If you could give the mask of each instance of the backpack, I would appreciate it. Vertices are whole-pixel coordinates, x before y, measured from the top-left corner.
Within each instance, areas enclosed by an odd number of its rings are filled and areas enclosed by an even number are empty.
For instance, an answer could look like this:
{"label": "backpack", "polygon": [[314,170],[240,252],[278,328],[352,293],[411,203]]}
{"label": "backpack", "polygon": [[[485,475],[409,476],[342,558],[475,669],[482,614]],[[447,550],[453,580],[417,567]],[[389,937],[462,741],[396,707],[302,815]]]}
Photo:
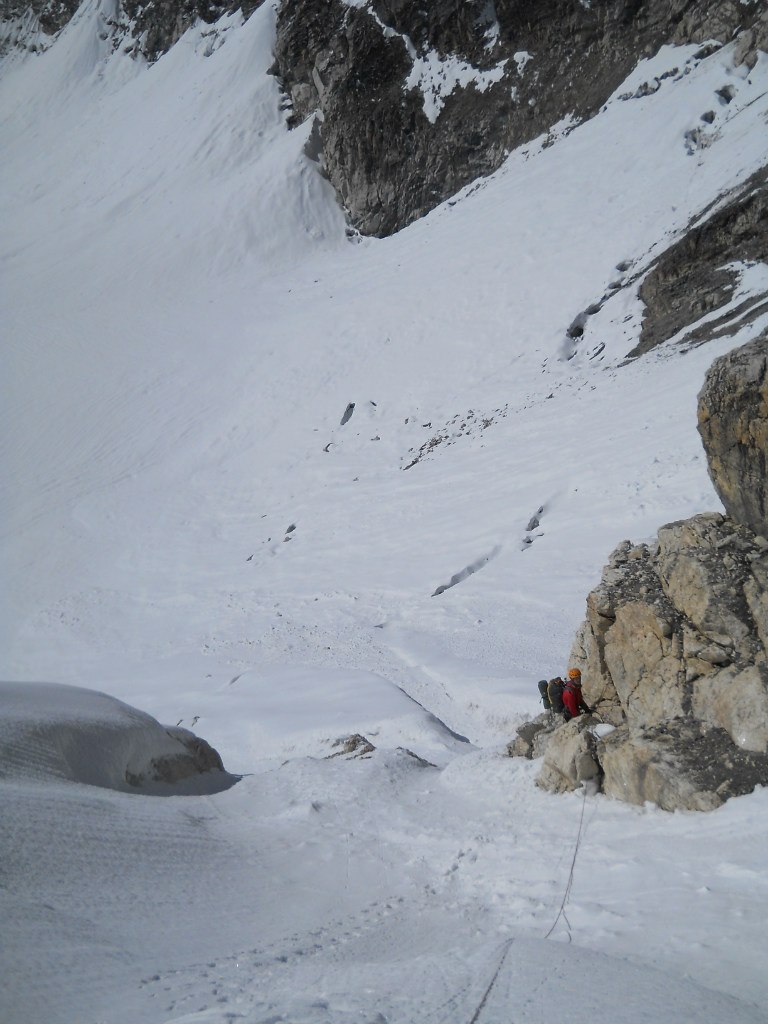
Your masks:
{"label": "backpack", "polygon": [[538,687],[543,705],[544,705],[545,710],[550,710],[551,706],[548,694],[548,685],[547,680],[542,680],[538,682]]}
{"label": "backpack", "polygon": [[560,677],[556,677],[549,681],[547,693],[552,711],[558,714],[562,714],[564,710],[563,697],[563,692],[564,682]]}

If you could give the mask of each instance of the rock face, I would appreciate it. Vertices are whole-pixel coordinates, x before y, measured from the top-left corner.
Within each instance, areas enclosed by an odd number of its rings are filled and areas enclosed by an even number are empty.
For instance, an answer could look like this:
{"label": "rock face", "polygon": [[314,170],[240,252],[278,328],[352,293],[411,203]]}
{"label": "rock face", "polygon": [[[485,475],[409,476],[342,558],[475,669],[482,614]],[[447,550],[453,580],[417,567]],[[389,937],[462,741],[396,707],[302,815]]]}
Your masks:
{"label": "rock face", "polygon": [[[186,30],[199,21],[210,25],[226,14],[240,10],[246,19],[264,0],[246,0],[242,3],[211,0],[153,0],[149,4],[136,0],[120,0],[115,3],[102,3],[98,11],[100,36],[103,41],[110,39],[113,49],[121,48],[134,56],[153,61],[171,48]],[[53,37],[67,24],[81,5],[82,0],[0,0],[0,56],[12,49],[37,49],[41,45],[39,35]]]}
{"label": "rock face", "polygon": [[134,43],[133,52],[153,61],[171,48],[187,29],[199,21],[210,25],[227,13],[240,9],[246,19],[264,0],[246,0],[242,3],[220,2],[213,0],[154,0],[149,4],[136,0],[121,0],[118,16],[112,27],[117,29],[118,38],[128,34]]}
{"label": "rock face", "polygon": [[731,302],[740,278],[733,264],[747,265],[765,261],[768,253],[768,167],[753,175],[724,202],[717,212],[690,230],[658,259],[642,282],[638,293],[646,308],[639,341],[629,356],[639,356],[674,337],[680,345],[690,347],[725,336],[730,336],[768,312],[768,289],[760,297],[752,294],[733,309],[730,305],[719,317],[715,312]]}
{"label": "rock face", "polygon": [[[353,4],[339,0],[299,0],[281,5],[278,17],[275,70],[291,100],[293,125],[318,112],[323,167],[354,223],[364,234],[387,235],[416,219],[473,180],[496,169],[510,150],[548,131],[567,118],[571,124],[595,114],[640,59],[667,43],[703,42],[701,59],[740,31],[739,59],[749,63],[768,38],[768,20],[756,4],[707,0],[503,0],[435,0],[426,6],[407,0],[367,0]],[[657,80],[645,84],[646,92],[660,88]],[[689,70],[682,66],[670,73],[683,76]]]}
{"label": "rock face", "polygon": [[36,21],[41,30],[48,35],[52,35],[60,30],[71,18],[79,6],[79,0],[1,0],[0,5],[0,17],[4,21],[9,22],[22,19],[26,15],[31,15]]}
{"label": "rock face", "polygon": [[[768,447],[768,331],[762,337],[717,363],[709,373],[699,401],[699,431],[709,455],[710,474],[718,494],[729,515],[738,522],[743,523],[758,535],[768,537],[768,477],[766,463]],[[768,225],[768,210],[763,219]]]}
{"label": "rock face", "polygon": [[557,728],[548,743],[542,733],[518,737],[509,752],[533,756],[535,746],[546,751],[538,784],[558,792],[586,781],[599,782],[607,794],[639,804],[649,799],[667,809],[709,809],[768,780],[768,523],[766,519],[766,458],[768,454],[768,333],[714,363],[699,397],[699,421],[713,479],[729,514],[708,513],[661,527],[655,546],[622,544],[613,553],[600,583],[587,599],[587,618],[577,633],[570,660],[582,669],[585,699],[614,730],[596,729],[588,716]]}

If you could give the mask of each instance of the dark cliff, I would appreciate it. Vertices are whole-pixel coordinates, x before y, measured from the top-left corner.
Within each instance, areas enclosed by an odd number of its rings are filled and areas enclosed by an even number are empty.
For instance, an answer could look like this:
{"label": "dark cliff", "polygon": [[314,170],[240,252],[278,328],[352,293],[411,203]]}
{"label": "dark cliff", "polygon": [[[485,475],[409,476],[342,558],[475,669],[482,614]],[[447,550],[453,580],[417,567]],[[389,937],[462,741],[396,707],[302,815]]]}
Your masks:
{"label": "dark cliff", "polygon": [[319,111],[324,168],[355,225],[366,234],[387,235],[419,217],[472,180],[497,168],[508,151],[546,132],[567,117],[578,122],[595,114],[642,56],[654,54],[663,43],[708,42],[701,56],[711,52],[712,40],[728,41],[737,30],[753,31],[752,48],[768,37],[768,28],[759,5],[701,0],[598,0],[588,5],[572,0],[468,0],[439,0],[428,7],[403,0],[376,0],[351,8],[341,0],[301,0],[281,6],[278,17],[275,69],[292,101],[294,124]]}

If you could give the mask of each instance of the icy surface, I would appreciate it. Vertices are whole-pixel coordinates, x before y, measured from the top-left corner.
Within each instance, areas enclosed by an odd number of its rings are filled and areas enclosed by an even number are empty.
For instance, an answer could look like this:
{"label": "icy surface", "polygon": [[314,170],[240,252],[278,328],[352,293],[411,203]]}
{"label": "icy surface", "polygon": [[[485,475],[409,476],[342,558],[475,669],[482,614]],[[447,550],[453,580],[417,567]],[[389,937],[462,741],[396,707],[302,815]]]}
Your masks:
{"label": "icy surface", "polygon": [[[594,120],[523,147],[497,172],[392,239],[350,242],[332,191],[303,152],[311,126],[288,132],[271,66],[274,14],[269,5],[210,30],[193,30],[150,69],[114,53],[90,1],[44,55],[18,58],[0,67],[0,128],[4,181],[0,204],[4,347],[0,408],[2,676],[23,681],[45,679],[110,694],[160,721],[196,729],[244,779],[222,794],[155,800],[96,786],[46,765],[0,778],[1,1003],[4,1022],[108,1022],[466,1024],[496,976],[477,1022],[764,1021],[768,1006],[764,966],[768,800],[763,790],[708,815],[666,814],[580,794],[555,798],[534,788],[535,765],[502,756],[516,723],[537,711],[536,680],[563,672],[585,597],[617,542],[652,538],[661,524],[718,506],[695,428],[696,396],[710,362],[750,332],[686,353],[666,348],[623,366],[641,328],[637,283],[651,260],[703,209],[765,162],[768,61],[734,69],[728,47],[700,62],[691,47],[645,60]],[[689,154],[685,135],[715,109],[709,144]],[[343,755],[334,741],[360,732],[377,748],[365,756]],[[741,296],[765,287],[757,270],[744,268]],[[52,703],[31,717],[50,724],[66,718]],[[731,104],[716,105],[722,86],[734,86]],[[585,330],[575,342],[566,330],[579,317]]]}

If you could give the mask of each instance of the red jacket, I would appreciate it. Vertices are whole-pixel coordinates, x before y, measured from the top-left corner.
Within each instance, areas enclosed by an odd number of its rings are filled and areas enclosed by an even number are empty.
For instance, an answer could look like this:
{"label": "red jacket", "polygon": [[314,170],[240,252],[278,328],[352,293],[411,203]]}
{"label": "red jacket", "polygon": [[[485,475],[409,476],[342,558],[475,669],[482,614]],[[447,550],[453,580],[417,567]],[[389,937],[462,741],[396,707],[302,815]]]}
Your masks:
{"label": "red jacket", "polygon": [[582,711],[589,712],[590,710],[586,704],[582,696],[581,687],[577,687],[570,683],[566,683],[563,692],[563,700],[564,706],[568,714],[571,718],[579,716]]}

